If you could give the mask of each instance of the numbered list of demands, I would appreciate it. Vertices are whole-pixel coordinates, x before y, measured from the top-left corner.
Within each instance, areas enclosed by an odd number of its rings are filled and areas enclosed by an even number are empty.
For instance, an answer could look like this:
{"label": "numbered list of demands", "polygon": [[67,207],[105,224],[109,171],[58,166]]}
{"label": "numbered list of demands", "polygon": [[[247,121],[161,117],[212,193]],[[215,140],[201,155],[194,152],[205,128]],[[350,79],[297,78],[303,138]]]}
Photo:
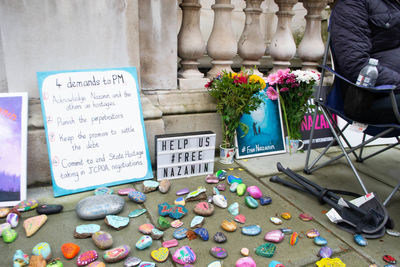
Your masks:
{"label": "numbered list of demands", "polygon": [[147,154],[140,107],[135,79],[130,73],[120,70],[112,70],[108,71],[78,72],[61,73],[49,76],[43,81],[42,96],[46,118],[48,145],[51,157],[53,178],[59,187],[70,190],[127,180],[144,177],[147,172]]}

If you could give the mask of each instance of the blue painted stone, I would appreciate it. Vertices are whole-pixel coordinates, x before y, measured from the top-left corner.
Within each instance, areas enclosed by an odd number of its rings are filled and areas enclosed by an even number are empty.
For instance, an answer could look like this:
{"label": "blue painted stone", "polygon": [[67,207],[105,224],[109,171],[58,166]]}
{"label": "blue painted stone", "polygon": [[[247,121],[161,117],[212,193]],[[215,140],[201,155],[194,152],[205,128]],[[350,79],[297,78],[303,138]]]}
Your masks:
{"label": "blue painted stone", "polygon": [[314,239],[314,243],[317,245],[322,246],[328,245],[326,244],[328,243],[326,239],[320,236],[316,236]]}
{"label": "blue painted stone", "polygon": [[186,215],[188,211],[184,206],[180,205],[169,205],[169,204],[165,202],[163,203],[158,205],[158,211],[160,216],[168,216],[175,219],[179,219]]}
{"label": "blue painted stone", "polygon": [[357,234],[355,235],[354,236],[354,240],[358,245],[362,246],[366,246],[368,245],[368,241],[361,235]]}
{"label": "blue painted stone", "polygon": [[279,229],[279,230],[286,235],[292,234],[293,233],[293,229],[291,228],[283,228]]}
{"label": "blue painted stone", "polygon": [[147,235],[143,235],[137,242],[136,244],[136,248],[140,250],[146,249],[147,248],[151,246],[152,244],[152,239],[151,237]]}
{"label": "blue painted stone", "polygon": [[187,237],[186,234],[188,230],[188,229],[184,227],[179,227],[181,228],[177,228],[173,233],[173,237],[178,240],[179,240],[183,239]]}
{"label": "blue painted stone", "polygon": [[231,175],[229,175],[227,179],[229,184],[231,184],[235,182],[238,182],[236,183],[240,184],[242,183],[242,179],[238,177]]}
{"label": "blue painted stone", "polygon": [[204,228],[198,228],[193,231],[198,235],[196,236],[199,236],[202,240],[207,241],[209,239],[209,235],[208,231]]}
{"label": "blue painted stone", "polygon": [[268,266],[269,267],[279,267],[284,266],[281,262],[274,260],[270,262]]}
{"label": "blue painted stone", "polygon": [[146,195],[143,193],[139,191],[133,191],[129,193],[128,196],[129,199],[136,203],[144,203],[146,200]]}
{"label": "blue painted stone", "polygon": [[319,251],[318,255],[322,258],[330,258],[332,254],[332,249],[326,246],[325,246],[323,247],[319,250]]}
{"label": "blue painted stone", "polygon": [[157,188],[159,186],[159,182],[151,180],[147,180],[143,182],[143,185],[147,187],[153,187]]}
{"label": "blue painted stone", "polygon": [[155,264],[157,263],[144,261],[140,263],[138,267],[154,267],[157,265]]}
{"label": "blue painted stone", "polygon": [[232,191],[232,193],[236,192],[237,188],[239,184],[240,183],[235,182],[231,184],[229,189],[231,193]]}
{"label": "blue painted stone", "polygon": [[228,208],[228,212],[229,211],[231,215],[235,216],[239,214],[239,203],[237,202],[232,203]]}
{"label": "blue painted stone", "polygon": [[47,242],[40,242],[42,243],[38,243],[32,250],[32,254],[38,256],[43,256],[43,257],[46,261],[50,260],[52,256],[52,252],[50,246]]}
{"label": "blue painted stone", "polygon": [[113,189],[106,187],[100,187],[96,189],[95,188],[94,195],[98,195],[113,194]]}
{"label": "blue painted stone", "polygon": [[223,180],[226,179],[227,175],[227,172],[224,170],[219,170],[216,172],[216,176],[219,180]]}
{"label": "blue painted stone", "polygon": [[220,193],[217,187],[213,187],[213,194],[215,195],[219,195]]}
{"label": "blue painted stone", "polygon": [[129,217],[125,217],[113,215],[107,215],[105,219],[105,223],[110,226],[118,230],[123,228],[127,226],[129,223],[130,222]]}
{"label": "blue painted stone", "polygon": [[86,237],[92,236],[93,233],[100,231],[100,225],[96,224],[87,224],[83,225],[80,225],[76,226],[75,231],[76,234],[81,236]]}
{"label": "blue painted stone", "polygon": [[260,204],[263,205],[268,205],[272,202],[272,198],[270,197],[266,197],[262,196],[259,200],[260,200]]}
{"label": "blue painted stone", "polygon": [[248,225],[250,226],[245,226],[241,228],[241,230],[242,234],[250,236],[254,236],[260,234],[262,230],[260,226],[258,225]]}
{"label": "blue painted stone", "polygon": [[124,267],[134,267],[139,265],[142,261],[140,258],[134,257],[131,256],[131,257],[126,258],[125,262],[124,260]]}
{"label": "blue painted stone", "polygon": [[13,257],[13,265],[14,267],[25,266],[29,264],[29,256],[26,254],[21,250],[16,250],[16,251]]}
{"label": "blue painted stone", "polygon": [[204,222],[204,217],[202,216],[195,216],[192,220],[190,224],[190,227],[193,228],[201,227],[201,226]]}
{"label": "blue painted stone", "polygon": [[253,208],[254,209],[258,207],[258,203],[254,198],[250,196],[246,196],[245,199],[245,203],[249,208]]}
{"label": "blue painted stone", "polygon": [[129,213],[128,217],[134,218],[139,216],[143,214],[148,210],[146,209],[137,209],[135,210],[130,213]]}

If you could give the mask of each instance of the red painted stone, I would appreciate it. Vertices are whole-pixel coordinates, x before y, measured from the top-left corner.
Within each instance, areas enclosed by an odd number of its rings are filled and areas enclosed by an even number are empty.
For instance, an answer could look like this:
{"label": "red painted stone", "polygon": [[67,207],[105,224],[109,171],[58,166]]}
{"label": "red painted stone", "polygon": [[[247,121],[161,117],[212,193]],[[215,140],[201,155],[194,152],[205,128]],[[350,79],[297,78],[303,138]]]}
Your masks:
{"label": "red painted stone", "polygon": [[61,248],[62,253],[66,259],[71,259],[75,257],[79,252],[80,251],[80,247],[77,245],[73,243],[66,243],[62,245]]}

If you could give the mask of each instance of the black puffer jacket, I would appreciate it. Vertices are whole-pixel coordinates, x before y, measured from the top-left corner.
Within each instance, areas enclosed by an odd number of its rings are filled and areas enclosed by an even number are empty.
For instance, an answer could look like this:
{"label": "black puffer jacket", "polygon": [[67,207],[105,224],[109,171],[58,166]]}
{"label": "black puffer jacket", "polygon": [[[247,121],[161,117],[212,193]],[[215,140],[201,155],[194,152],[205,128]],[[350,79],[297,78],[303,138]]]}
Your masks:
{"label": "black puffer jacket", "polygon": [[400,90],[400,0],[339,0],[334,9],[331,16],[331,36],[337,64],[336,70],[351,81],[355,82],[359,73],[363,66],[367,64],[370,57],[375,58],[379,60],[378,70],[379,74],[376,85],[389,84],[393,84],[397,86],[397,90]]}

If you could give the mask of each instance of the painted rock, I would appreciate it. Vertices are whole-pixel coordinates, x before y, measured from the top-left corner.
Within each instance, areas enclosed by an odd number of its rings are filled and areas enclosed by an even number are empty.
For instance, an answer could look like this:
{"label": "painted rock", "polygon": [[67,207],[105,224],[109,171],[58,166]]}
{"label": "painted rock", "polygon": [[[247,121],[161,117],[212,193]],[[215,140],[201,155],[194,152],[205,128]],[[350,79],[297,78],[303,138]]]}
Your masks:
{"label": "painted rock", "polygon": [[216,232],[214,236],[213,237],[214,241],[218,243],[223,243],[227,241],[227,237],[223,234],[225,233],[220,232]]}
{"label": "painted rock", "polygon": [[153,241],[151,237],[147,235],[143,235],[145,236],[140,237],[138,241],[136,243],[136,248],[140,250],[143,250],[151,246],[152,245],[152,241]]}
{"label": "painted rock", "polygon": [[159,186],[159,182],[151,180],[147,180],[143,182],[143,193],[147,193],[152,192],[156,190],[157,190],[158,186]]}
{"label": "painted rock", "polygon": [[202,226],[204,222],[204,217],[202,216],[195,216],[192,220],[190,224],[190,227],[193,228],[198,228]]}
{"label": "painted rock", "polygon": [[46,262],[40,254],[40,256],[32,255],[29,261],[29,266],[40,267],[44,267],[46,266]]}
{"label": "painted rock", "polygon": [[213,187],[213,194],[215,195],[219,195],[220,194],[219,190],[215,187]]}
{"label": "painted rock", "polygon": [[36,233],[45,223],[47,220],[47,215],[43,215],[45,214],[41,215],[40,215],[28,218],[29,219],[24,220],[23,224],[23,228],[25,229],[26,236],[29,237]]}
{"label": "painted rock", "polygon": [[52,255],[52,253],[50,245],[46,242],[41,242],[34,246],[32,250],[32,254],[37,256],[41,255],[46,261],[49,261],[51,259]]}
{"label": "painted rock", "polygon": [[246,185],[242,183],[243,184],[239,184],[236,189],[236,192],[238,196],[243,196],[246,192],[247,187]]}
{"label": "painted rock", "polygon": [[246,196],[245,199],[245,203],[249,208],[253,208],[254,209],[258,207],[258,203],[254,198],[250,196]]}
{"label": "painted rock", "polygon": [[13,265],[14,267],[25,266],[29,264],[29,255],[25,254],[22,250],[16,250],[16,251],[13,256]]}
{"label": "painted rock", "polygon": [[98,257],[98,255],[96,251],[94,250],[89,250],[91,251],[87,251],[80,255],[79,256],[77,260],[77,265],[79,266],[83,266],[87,265],[92,262],[96,260]]}
{"label": "painted rock", "polygon": [[186,215],[188,211],[184,206],[180,205],[169,205],[169,204],[165,202],[161,204],[158,204],[158,211],[160,216],[168,216],[174,219],[179,219]]}
{"label": "painted rock", "polygon": [[219,261],[214,261],[210,263],[206,266],[209,267],[222,267],[222,263]]}
{"label": "painted rock", "polygon": [[239,184],[241,184],[242,183],[242,179],[238,177],[231,175],[230,174],[227,178],[228,183],[231,184],[235,182]]}
{"label": "painted rock", "polygon": [[285,212],[281,214],[281,217],[286,220],[292,219],[291,218],[291,214],[289,212]]}
{"label": "painted rock", "polygon": [[130,192],[135,191],[137,190],[133,188],[122,188],[117,191],[118,195],[125,196],[127,196]]}
{"label": "painted rock", "polygon": [[126,258],[128,255],[131,249],[130,250],[130,246],[126,245],[122,245],[115,248],[110,249],[104,252],[103,257],[104,261],[108,263],[111,263],[118,262]]}
{"label": "painted rock", "polygon": [[213,203],[213,196],[207,196],[207,202],[211,204]]}
{"label": "painted rock", "polygon": [[129,213],[128,217],[133,218],[135,218],[147,212],[147,209],[137,209],[135,210],[130,213]]}
{"label": "painted rock", "polygon": [[249,257],[242,257],[244,258],[240,258],[236,261],[235,266],[238,267],[255,267],[257,266],[256,263],[253,258]]}
{"label": "painted rock", "polygon": [[216,173],[216,177],[220,180],[225,180],[227,176],[227,172],[224,170],[218,170]]}
{"label": "painted rock", "polygon": [[310,221],[314,218],[309,214],[305,213],[303,213],[299,215],[299,218],[304,221]]}
{"label": "painted rock", "polygon": [[95,261],[93,262],[92,262],[88,265],[86,266],[89,267],[106,267],[105,263],[104,263],[100,261]]}
{"label": "painted rock", "polygon": [[73,243],[64,243],[61,247],[61,251],[63,255],[66,259],[71,259],[75,257],[79,253],[80,249],[81,248],[77,245]]}
{"label": "painted rock", "polygon": [[15,213],[9,213],[6,218],[6,223],[10,224],[11,228],[13,228],[17,227],[19,220],[19,216]]}
{"label": "painted rock", "polygon": [[391,236],[398,237],[400,237],[400,232],[390,229],[386,229],[386,233]]}
{"label": "painted rock", "polygon": [[297,232],[293,232],[290,237],[289,242],[289,244],[293,246],[293,245],[297,244],[299,235],[298,234]]}
{"label": "painted rock", "polygon": [[257,247],[255,253],[260,256],[264,257],[271,258],[274,254],[276,247],[274,244],[270,243],[266,243]]}
{"label": "painted rock", "polygon": [[1,236],[3,231],[6,229],[10,229],[11,227],[12,226],[8,223],[4,223],[0,224],[0,236]]}
{"label": "painted rock", "polygon": [[281,262],[274,260],[272,261],[268,264],[268,267],[285,267]]}
{"label": "painted rock", "polygon": [[233,221],[229,219],[226,219],[222,221],[221,225],[222,229],[223,229],[228,232],[234,232],[237,228],[237,224]]}
{"label": "painted rock", "polygon": [[208,176],[207,174],[205,181],[207,182],[205,183],[212,184],[216,184],[220,181],[214,174],[210,174]]}
{"label": "painted rock", "polygon": [[188,194],[190,192],[189,189],[190,188],[184,188],[179,190],[176,192],[176,196],[177,194],[178,196]]}
{"label": "painted rock", "polygon": [[165,247],[162,247],[156,250],[153,250],[151,253],[151,258],[155,260],[157,262],[163,262],[167,260],[169,255],[169,249]]}
{"label": "painted rock", "polygon": [[133,191],[129,193],[128,196],[129,199],[136,203],[144,203],[146,200],[146,195],[143,193],[139,191]]}
{"label": "painted rock", "polygon": [[159,228],[163,230],[167,229],[171,227],[171,223],[166,218],[162,216],[159,216],[158,221]]}
{"label": "painted rock", "polygon": [[0,208],[0,218],[3,218],[7,216],[10,212],[10,208]]}
{"label": "painted rock", "polygon": [[221,195],[214,195],[213,198],[213,203],[217,206],[221,208],[227,208],[228,204],[227,205],[227,200],[225,196],[220,194]]}
{"label": "painted rock", "polygon": [[37,206],[36,210],[38,214],[44,214],[48,215],[60,213],[63,209],[63,206],[59,204],[42,204]]}
{"label": "painted rock", "polygon": [[228,211],[231,215],[235,216],[239,214],[239,203],[237,202],[232,203],[230,206],[229,204]]}
{"label": "painted rock", "polygon": [[210,203],[204,202],[200,202],[198,203],[197,203],[193,210],[194,213],[201,216],[207,217],[212,215],[214,211],[214,205]]}
{"label": "painted rock", "polygon": [[177,229],[173,232],[173,237],[178,240],[180,240],[186,238],[186,234],[188,230],[188,229],[184,227],[181,227]]}
{"label": "painted rock", "polygon": [[175,220],[170,223],[171,227],[175,228],[179,228],[180,227],[184,224],[181,220],[177,219],[178,220]]}
{"label": "painted rock", "polygon": [[92,239],[94,243],[98,248],[103,250],[111,248],[113,244],[113,239],[111,234],[107,232],[103,231],[97,231],[99,232],[95,232],[92,236]]}
{"label": "painted rock", "polygon": [[225,191],[226,189],[226,184],[225,183],[222,183],[218,184],[216,188],[220,191]]}
{"label": "painted rock", "polygon": [[387,254],[383,256],[383,260],[388,263],[391,264],[396,264],[396,262],[397,262],[395,258],[390,255],[387,255]]}
{"label": "painted rock", "polygon": [[260,234],[262,230],[260,226],[258,225],[249,225],[241,228],[241,230],[242,234],[250,236],[254,236]]}
{"label": "painted rock", "polygon": [[342,259],[336,258],[323,258],[315,263],[317,264],[315,265],[323,267],[326,266],[344,267],[347,265],[340,260]]}
{"label": "painted rock", "polygon": [[191,192],[186,196],[185,201],[192,201],[203,200],[207,198],[207,195],[205,194],[206,190],[206,188],[202,186],[201,186],[197,188],[197,190]]}
{"label": "painted rock", "polygon": [[186,203],[184,198],[182,197],[178,197],[174,202],[175,205],[180,205],[185,206]]}
{"label": "painted rock", "polygon": [[322,247],[319,251],[318,256],[322,258],[330,258],[332,254],[332,249],[326,246]]}
{"label": "painted rock", "polygon": [[169,248],[174,247],[178,245],[178,241],[175,239],[170,239],[172,240],[167,240],[162,243],[162,247],[164,247]]}
{"label": "painted rock", "polygon": [[157,240],[163,237],[164,233],[165,232],[158,230],[160,229],[155,228],[151,230],[151,234],[150,234],[153,239],[153,240]]}
{"label": "painted rock", "polygon": [[264,240],[269,241],[267,242],[279,243],[283,240],[285,235],[279,230],[274,230],[267,232],[264,237]]}
{"label": "painted rock", "polygon": [[115,229],[118,230],[125,228],[129,223],[130,222],[129,217],[125,217],[113,215],[107,215],[104,220],[105,223]]}
{"label": "painted rock", "polygon": [[113,189],[106,187],[100,187],[94,190],[94,195],[98,195],[113,194]]}
{"label": "painted rock", "polygon": [[168,192],[171,186],[171,183],[169,179],[164,179],[160,181],[159,184],[158,190],[162,193],[164,194]]}
{"label": "painted rock", "polygon": [[174,254],[173,253],[173,258],[174,262],[175,262],[182,265],[195,263],[194,262],[196,261],[196,255],[192,249],[188,246],[183,246],[176,250]]}
{"label": "painted rock", "polygon": [[100,226],[97,224],[87,224],[83,225],[80,225],[75,228],[74,237],[80,239],[90,237],[96,232],[100,231]]}
{"label": "painted rock", "polygon": [[233,193],[237,191],[237,189],[238,185],[240,184],[235,182],[231,184],[229,189],[231,193],[232,192]]}
{"label": "painted rock", "polygon": [[293,229],[291,228],[280,228],[279,230],[286,235],[292,234],[293,233]]}
{"label": "painted rock", "polygon": [[197,236],[195,232],[191,230],[188,230],[186,233],[186,235],[189,240],[193,240],[197,238]]}
{"label": "painted rock", "polygon": [[326,239],[320,236],[316,236],[314,239],[314,243],[317,245],[322,246],[328,245],[326,244],[328,243]]}
{"label": "painted rock", "polygon": [[246,222],[246,217],[244,215],[240,214],[238,215],[236,215],[234,219],[236,222],[243,224]]}
{"label": "painted rock", "polygon": [[284,222],[282,220],[277,217],[271,217],[270,220],[273,224],[278,225],[282,224]]}
{"label": "painted rock", "polygon": [[358,245],[362,246],[366,246],[368,245],[368,241],[361,235],[359,234],[355,234],[354,236],[354,240]]}
{"label": "painted rock", "polygon": [[262,192],[259,187],[255,186],[249,186],[247,189],[247,193],[252,197],[255,199],[260,199],[262,196]]}
{"label": "painted rock", "polygon": [[140,263],[138,267],[155,267],[156,265],[156,263],[145,261],[144,261]]}
{"label": "painted rock", "polygon": [[248,256],[250,252],[248,248],[244,247],[243,249],[242,247],[240,251],[241,255],[242,255],[246,257]]}
{"label": "painted rock", "polygon": [[86,220],[90,220],[101,219],[108,215],[117,214],[123,210],[125,204],[125,200],[121,196],[115,195],[111,195],[105,194],[107,195],[102,195],[92,196],[85,198],[78,202],[76,208],[76,212],[79,218]]}
{"label": "painted rock", "polygon": [[228,254],[225,248],[215,246],[210,249],[210,254],[214,257],[220,259],[226,258],[228,255]]}
{"label": "painted rock", "polygon": [[139,226],[138,230],[142,233],[146,235],[150,235],[152,230],[153,229],[155,228],[153,224],[147,223],[145,224],[143,224]]}
{"label": "painted rock", "polygon": [[320,234],[317,229],[311,229],[307,231],[306,232],[306,236],[309,238],[314,238],[320,235]]}
{"label": "painted rock", "polygon": [[272,198],[270,197],[266,197],[262,196],[259,200],[261,205],[267,205],[271,204],[272,200]]}
{"label": "painted rock", "polygon": [[127,257],[124,262],[124,267],[134,267],[139,265],[142,261],[140,258],[134,257]]}
{"label": "painted rock", "polygon": [[25,200],[21,202],[17,205],[15,206],[18,211],[28,211],[34,209],[38,206],[38,201],[33,199],[29,200]]}
{"label": "painted rock", "polygon": [[199,236],[203,241],[207,241],[209,239],[209,235],[208,231],[204,228],[196,228],[194,231],[198,237]]}

